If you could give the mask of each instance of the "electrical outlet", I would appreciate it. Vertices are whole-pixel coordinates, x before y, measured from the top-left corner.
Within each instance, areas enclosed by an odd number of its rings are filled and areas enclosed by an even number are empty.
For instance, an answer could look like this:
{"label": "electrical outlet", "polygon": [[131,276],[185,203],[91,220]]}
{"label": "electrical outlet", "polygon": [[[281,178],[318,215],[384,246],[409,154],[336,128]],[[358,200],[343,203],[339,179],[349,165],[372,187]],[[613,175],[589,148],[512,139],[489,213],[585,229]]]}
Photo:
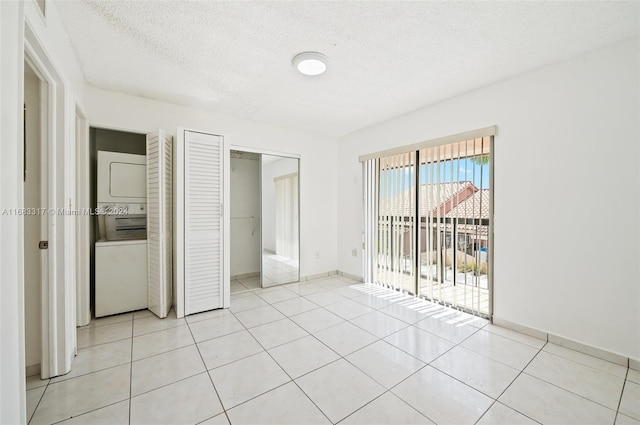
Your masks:
{"label": "electrical outlet", "polygon": [[320,259],[320,251],[316,251],[316,259]]}
{"label": "electrical outlet", "polygon": [[357,257],[357,249],[352,249],[352,255],[353,257]]}

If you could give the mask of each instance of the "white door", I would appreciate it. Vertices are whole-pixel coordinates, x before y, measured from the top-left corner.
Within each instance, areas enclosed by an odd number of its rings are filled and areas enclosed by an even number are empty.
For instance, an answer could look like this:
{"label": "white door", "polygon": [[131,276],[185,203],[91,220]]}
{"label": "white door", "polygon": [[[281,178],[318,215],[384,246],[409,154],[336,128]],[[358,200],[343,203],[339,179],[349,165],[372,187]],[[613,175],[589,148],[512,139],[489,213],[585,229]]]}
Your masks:
{"label": "white door", "polygon": [[163,129],[157,132],[147,135],[147,180],[147,249],[148,309],[162,319],[167,316],[172,304],[172,157],[172,138],[166,135]]}
{"label": "white door", "polygon": [[178,317],[223,307],[224,296],[223,271],[223,181],[223,140],[221,136],[189,130],[178,129],[178,137],[176,145],[176,223],[176,310]]}

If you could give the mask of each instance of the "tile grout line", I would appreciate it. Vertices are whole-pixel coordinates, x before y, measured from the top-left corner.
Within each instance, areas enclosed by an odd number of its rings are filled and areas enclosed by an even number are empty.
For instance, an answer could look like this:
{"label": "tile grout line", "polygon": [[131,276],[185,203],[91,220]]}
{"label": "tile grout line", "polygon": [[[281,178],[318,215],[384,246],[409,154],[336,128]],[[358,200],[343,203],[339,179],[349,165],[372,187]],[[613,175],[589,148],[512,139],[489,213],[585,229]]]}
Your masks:
{"label": "tile grout line", "polygon": [[[231,423],[227,413],[227,411],[221,400],[219,393],[213,380],[210,374],[199,347],[194,335],[187,320],[185,319],[188,328],[199,356],[203,364],[205,371],[213,387],[221,407],[226,418],[229,423]],[[220,414],[216,414],[212,418],[217,416]],[[204,420],[211,419],[208,418]],[[196,376],[198,375],[193,375]]]}
{"label": "tile grout line", "polygon": [[[54,378],[49,378],[44,391],[31,417],[28,421],[29,424],[33,418],[40,403],[43,398],[47,388],[51,385],[68,382],[73,379],[89,375],[90,374],[107,370],[123,366],[127,363],[122,363],[117,365],[82,374],[77,376],[72,377],[68,379],[61,380],[54,383],[50,381]],[[59,421],[53,423],[60,423],[73,418],[82,416],[93,412],[113,405],[125,401],[120,399],[119,401],[87,411],[77,415],[62,419]],[[131,368],[130,371],[130,385],[129,406],[129,418],[130,416],[131,385]],[[132,331],[133,333],[133,315],[130,320],[131,320]],[[125,338],[123,339],[111,342],[117,342],[125,340],[129,338]],[[107,342],[102,344],[97,344],[96,346],[108,344]],[[119,324],[126,323],[126,321],[116,323]],[[133,340],[130,348],[133,350]],[[84,347],[87,348],[94,346]],[[131,362],[127,362],[130,364],[131,366]]]}
{"label": "tile grout line", "polygon": [[[384,389],[383,393],[376,397],[372,400],[359,408],[347,416],[348,417],[354,414],[385,394],[389,393],[396,397],[406,404],[411,408],[429,420],[435,423],[435,421],[433,421],[428,417],[424,414],[416,409],[404,400],[391,391],[392,389],[396,387],[428,366],[425,361],[423,366],[416,370],[396,384],[389,388],[387,388],[381,383],[354,364],[349,361],[345,356],[343,359],[375,382],[379,385]],[[361,350],[379,341],[384,341],[380,339],[366,346],[361,348]],[[349,355],[355,353],[359,349],[349,354]],[[346,419],[346,417],[341,419],[342,420]]]}
{"label": "tile grout line", "polygon": [[[524,345],[537,350],[540,350],[549,343],[547,340],[540,339],[520,332],[488,323],[487,325],[480,329],[481,330],[494,336],[496,336]],[[490,325],[511,332],[530,338],[535,339],[539,341],[544,343],[540,348],[529,343],[523,342],[509,336],[503,335],[499,333],[491,332],[487,327]]]}
{"label": "tile grout line", "polygon": [[[498,400],[512,385],[521,375],[525,374],[581,398],[592,402],[610,410],[612,409],[581,395],[568,390],[567,389],[525,372],[525,370],[543,351],[556,357],[573,362],[588,368],[608,375],[615,376],[615,375],[575,360],[553,353],[549,353],[543,349],[550,343],[545,341],[541,348],[534,347],[530,345],[503,335],[489,331],[486,326],[478,327],[472,325],[462,324],[476,329],[475,331],[433,359],[429,362],[425,362],[384,339],[412,327],[435,337],[451,342],[429,331],[415,325],[421,321],[430,318],[434,320],[439,319],[428,316],[413,324],[404,321],[398,318],[380,310],[388,307],[388,305],[378,308],[353,300],[361,296],[348,298],[334,291],[347,287],[349,284],[331,289],[324,288],[320,291],[315,293],[323,292],[330,293],[342,296],[344,300],[334,302],[323,306],[319,305],[297,292],[287,288],[283,288],[295,294],[295,297],[276,301],[272,303],[263,298],[260,294],[250,291],[267,304],[264,306],[255,307],[239,312],[233,312],[229,309],[230,314],[242,325],[243,329],[214,337],[200,342],[196,342],[189,323],[185,318],[183,324],[178,325],[138,335],[140,337],[153,334],[153,333],[166,332],[184,325],[187,325],[194,344],[205,367],[205,371],[209,376],[219,401],[228,420],[230,422],[228,411],[239,406],[264,395],[292,382],[296,385],[318,410],[331,422],[331,421],[326,415],[304,391],[295,380],[314,372],[324,367],[343,359],[349,364],[380,385],[384,390],[381,394],[376,397],[338,421],[339,422],[353,415],[384,395],[389,392],[418,413],[428,419],[428,417],[409,404],[403,399],[393,393],[392,390],[405,381],[429,366],[449,377],[478,392],[487,396],[493,401],[476,422],[479,422],[497,403],[514,410],[523,416],[529,417],[516,409],[503,403]],[[246,331],[280,368],[291,381],[282,384],[249,399],[227,410],[222,403],[218,392],[204,360],[202,352],[200,350],[199,343],[217,339],[237,333],[243,330]],[[538,350],[522,369],[520,369],[515,377],[498,396],[494,398],[433,366],[432,363],[448,353],[455,348],[459,346],[475,354],[504,365],[516,369],[511,366],[485,356],[470,349],[462,346],[464,342],[478,333],[478,331],[483,331],[495,336]],[[383,341],[404,353],[424,363],[425,364],[398,383],[388,389],[368,374],[349,361],[346,357],[356,352],[375,344],[380,341]],[[315,334],[308,331],[292,319],[292,317],[321,309],[340,318],[341,322],[316,332],[316,334],[323,331],[345,323],[346,322],[369,334],[374,336],[376,340],[345,355],[336,352],[322,341],[317,338]],[[278,362],[269,351],[307,337],[311,336],[332,352],[338,355],[337,359],[310,371],[294,379]],[[276,322],[283,319],[287,319],[300,328],[305,331],[306,335],[284,343],[272,347],[268,350],[261,344],[251,332],[250,329]],[[374,312],[379,312],[387,316],[400,321],[408,325],[403,328],[392,333],[384,337],[379,337],[351,321]],[[237,318],[236,314],[245,312],[249,312],[269,305],[285,317],[261,324],[248,329],[245,324]],[[372,310],[349,319],[345,319],[326,308],[327,307],[348,300],[357,303]],[[317,306],[316,308],[291,315],[286,314],[274,307],[279,303],[300,299],[301,298]],[[85,349],[129,339],[131,340],[130,368],[129,403],[129,423],[131,423],[132,391],[132,371],[134,343],[135,336],[133,335],[134,331],[135,317],[133,316],[127,321],[131,321],[131,336],[124,339],[106,342],[82,348]],[[629,369],[627,366],[623,380],[622,388],[615,412],[614,421],[618,418],[623,395],[629,373]],[[50,379],[45,386],[44,390],[33,413],[29,419],[29,423],[33,419],[41,403],[48,388],[52,383]],[[142,360],[146,359],[190,346],[190,345],[174,348],[174,349],[144,357],[137,360]],[[99,326],[90,327],[80,330],[89,330],[98,329],[106,326],[123,324],[125,321],[121,322],[110,323]],[[145,393],[197,376],[197,374],[150,390]],[[81,414],[76,416],[81,416],[121,402],[122,401],[103,406]],[[121,366],[127,363],[113,366],[84,374],[76,377],[84,376],[88,374]],[[224,366],[260,353],[256,353],[235,360],[224,365],[220,365],[215,368]],[[304,284],[312,284],[316,281],[309,281]],[[219,317],[214,317],[206,320],[215,320]],[[206,421],[220,414],[217,414],[205,420]],[[280,288],[274,286],[273,290],[279,290]],[[63,380],[55,383],[64,382],[68,380]],[[362,295],[368,295],[364,291]],[[192,322],[199,323],[203,321]],[[330,277],[324,279],[330,279]]]}
{"label": "tile grout line", "polygon": [[[425,362],[419,359],[417,359],[421,361],[426,364],[387,390],[389,392],[400,399],[406,404],[413,408],[410,404],[400,397],[393,392],[392,390],[400,385],[412,377],[428,367],[430,367],[444,374],[466,386],[470,388],[475,391],[477,391],[486,396],[487,395],[479,391],[467,384],[443,372],[431,365],[435,361],[439,358],[446,354],[450,351],[475,334],[479,329],[468,336],[458,343],[454,345],[433,359],[429,362]],[[420,413],[432,422],[437,423],[426,415],[421,412]],[[444,339],[438,336],[427,331],[423,331],[428,333],[439,338]],[[421,330],[423,329],[415,327],[417,329]],[[404,351],[397,347],[397,348],[404,352]],[[450,342],[452,341],[444,340]],[[406,353],[410,355],[412,354]],[[490,396],[487,397],[491,398]]]}
{"label": "tile grout line", "polygon": [[[177,325],[144,333],[137,335],[133,334],[130,338],[129,336],[95,344],[89,345],[77,349],[82,350],[103,345],[121,341],[132,338],[148,335],[159,332],[165,331],[186,324],[186,320],[182,325]],[[132,316],[132,318],[125,321],[113,323],[106,324],[99,326],[90,327],[86,327],[83,329],[76,329],[76,332],[81,331],[89,331],[110,326],[118,325],[122,325],[128,321],[131,321],[133,327],[136,321],[135,317]],[[151,318],[154,316],[146,316],[136,320],[141,320]]]}
{"label": "tile grout line", "polygon": [[[316,334],[309,333],[310,336],[323,345],[338,356],[338,358],[324,365],[318,367],[299,376],[293,380],[294,383],[307,397],[327,418],[331,423],[336,424],[359,411],[364,407],[383,395],[389,391],[379,382],[365,372],[349,361],[346,357],[377,342],[383,340],[372,334],[371,335],[378,339],[345,355],[342,355],[334,350],[314,335]],[[320,408],[300,386],[295,379],[299,379],[333,363],[340,361],[343,360],[352,366],[382,387],[384,390],[380,395],[336,422],[332,422]],[[350,323],[350,321],[341,317],[336,315],[336,316],[342,318],[343,322],[333,326],[337,326],[345,322]],[[335,313],[331,312],[323,307],[319,307],[330,313],[335,315]],[[362,330],[369,334],[370,334],[368,331]],[[324,330],[332,328],[331,327],[324,329]],[[357,327],[357,325],[353,324],[352,325]],[[322,332],[322,330],[317,332]]]}
{"label": "tile grout line", "polygon": [[[391,394],[399,399],[408,406],[422,416],[430,420],[432,420],[421,412],[418,411],[412,406],[391,392],[391,389],[403,382],[407,379],[426,367],[427,363],[415,357],[408,353],[406,354],[424,363],[424,365],[399,382],[399,383],[388,389],[373,377],[348,360],[346,357],[356,352],[366,348],[380,341],[382,341],[403,352],[405,352],[399,348],[394,346],[378,336],[373,334],[367,330],[362,328],[356,324],[351,321],[365,315],[379,310],[369,306],[365,306],[372,309],[373,311],[362,314],[351,319],[345,319],[335,313],[330,311],[323,307],[324,310],[341,318],[343,322],[335,325],[328,328],[327,329],[340,325],[346,322],[377,338],[376,340],[345,355],[337,354],[341,357],[336,360],[307,373],[301,376],[301,377],[315,371],[330,364],[334,363],[342,359],[355,368],[359,371],[382,387],[384,391],[379,395],[365,404],[338,421],[340,422],[353,415],[362,409],[387,393],[391,393]],[[328,348],[335,352],[331,347],[327,346],[324,342],[317,338],[315,334],[310,335],[320,342]],[[409,324],[408,326],[396,332],[399,332],[413,325]],[[347,299],[352,300],[351,297]],[[363,306],[365,304],[359,303]],[[389,335],[397,333],[395,332]],[[386,316],[393,317],[388,315]]]}
{"label": "tile grout line", "polygon": [[[47,389],[50,385],[67,382],[73,379],[88,375],[92,373],[98,372],[122,366],[127,363],[123,363],[118,365],[117,365],[75,376],[68,379],[64,379],[53,383],[50,381],[54,378],[49,378],[44,391],[31,417],[28,421],[29,424],[34,416]],[[121,402],[125,400],[120,400],[120,401],[104,406],[84,412],[76,416],[81,416],[112,405]],[[72,415],[70,418],[61,419],[60,421],[56,421],[55,423],[59,423],[72,418],[77,417]],[[109,343],[104,343],[93,346],[89,346],[82,349],[87,348],[108,344]],[[127,320],[131,320],[132,331],[133,333],[133,316]],[[123,341],[129,338],[124,338],[113,342]],[[117,324],[121,324],[126,323],[126,321],[114,323]],[[131,368],[130,370],[130,387],[131,385]],[[131,391],[131,390],[130,389],[129,401],[130,405]],[[133,350],[133,341],[130,349]],[[129,407],[129,417],[130,415],[130,406]]]}
{"label": "tile grout line", "polygon": [[100,346],[117,342],[123,341],[132,338],[128,336],[127,337],[115,339],[115,340],[104,342],[96,344],[90,345],[80,348],[78,348],[78,351]]}
{"label": "tile grout line", "polygon": [[620,407],[624,393],[624,392],[628,378],[629,373],[629,369],[627,366],[627,369],[623,383],[618,404],[615,415],[614,416],[614,425],[617,421],[618,416],[620,413]]}
{"label": "tile grout line", "polygon": [[398,396],[393,393],[390,389],[385,388],[384,392],[376,397],[345,417],[341,419],[338,423],[343,421],[348,418],[354,415],[358,412],[382,397],[388,393],[392,396],[397,398],[403,403],[407,405],[407,406],[418,414],[435,424],[432,420],[409,404]]}
{"label": "tile grout line", "polygon": [[104,409],[126,401],[128,400],[124,399],[123,400],[117,401],[95,409],[67,418],[56,421],[51,423],[51,425],[54,425],[63,423],[69,420],[81,417],[87,415],[96,411]]}
{"label": "tile grout line", "polygon": [[[529,361],[503,391],[496,397],[491,405],[481,416],[476,423],[480,421],[493,406],[497,403],[499,399],[524,372],[524,371],[544,348],[548,342],[545,343],[538,351]],[[530,417],[524,413],[518,410],[513,407],[503,403],[501,403],[515,411],[532,420],[536,422],[541,423],[540,422]]]}
{"label": "tile grout line", "polygon": [[[47,390],[51,382],[51,378],[49,378],[46,385],[44,385],[45,389],[43,390],[42,394],[38,400],[38,402],[35,407],[33,412],[27,421],[27,424],[29,424],[35,415],[39,406],[42,401]],[[34,390],[42,387],[36,387],[38,388],[34,388],[31,390]]]}
{"label": "tile grout line", "polygon": [[[611,411],[617,411],[607,406],[599,402],[585,396],[563,387],[559,385],[548,381],[532,374],[528,373],[523,370],[522,373],[530,377],[545,383],[559,389],[578,397],[600,406]],[[626,380],[623,383],[623,388],[624,388]]]}
{"label": "tile grout line", "polygon": [[[350,319],[344,319],[343,317],[339,316],[345,322],[347,322],[367,333],[377,338],[376,340],[347,354],[347,355],[343,356],[337,353],[341,358],[361,372],[366,376],[371,379],[382,387],[385,391],[377,397],[374,400],[380,397],[386,393],[391,391],[392,395],[391,389],[395,387],[423,369],[430,365],[430,363],[434,361],[438,358],[454,348],[465,340],[471,337],[481,329],[474,326],[468,325],[475,329],[475,331],[456,344],[446,351],[441,354],[430,362],[425,362],[422,360],[417,358],[409,353],[407,353],[403,350],[388,342],[383,339],[387,337],[381,338],[365,329],[352,322],[354,320],[367,314],[369,314],[380,310],[369,306],[365,306],[372,309],[372,311],[362,314]],[[376,343],[380,341],[385,342],[395,348],[405,353],[411,357],[416,359],[425,364],[417,370],[412,373],[404,379],[389,389],[388,389],[373,377],[369,375],[369,374],[362,370],[357,366],[349,361],[346,356],[353,354],[355,352],[359,351]],[[407,325],[407,326],[387,336],[389,336],[406,329],[411,326],[415,327],[415,324],[413,325],[385,313],[381,312],[387,316],[400,321]],[[364,407],[362,406],[347,416],[350,416],[358,411]],[[430,333],[432,332],[424,331],[431,335],[443,339],[437,335]],[[323,307],[321,307],[330,313],[335,314],[335,313],[330,311]],[[319,368],[315,369],[314,371],[319,369],[328,365],[324,365]],[[470,386],[463,382],[459,380],[458,381],[465,385]],[[418,411],[422,416],[426,417],[427,416]],[[311,334],[314,338],[319,339],[315,335]],[[407,404],[405,400],[400,399],[406,404]],[[414,410],[413,406],[408,405]],[[370,402],[365,404],[366,407]],[[352,300],[350,297],[346,299]],[[365,304],[359,303],[363,306]],[[416,327],[417,330],[421,328]],[[470,387],[474,390],[476,388]],[[364,292],[363,295],[367,295]],[[452,377],[452,378],[457,380],[456,378]],[[485,393],[478,391],[483,394]],[[333,326],[338,326],[338,324]],[[439,371],[436,367],[435,369]],[[311,371],[307,373],[314,372]],[[431,420],[428,417],[426,418]],[[340,419],[344,420],[345,418]],[[323,342],[319,340],[321,343]],[[330,364],[334,362],[328,363]],[[443,340],[447,341],[446,339]],[[329,348],[331,347],[326,346]],[[440,372],[445,373],[441,371],[440,371]],[[342,302],[344,301],[339,301]],[[353,301],[356,302],[358,301]]]}
{"label": "tile grout line", "polygon": [[[608,363],[619,367],[625,369],[625,374],[624,378],[608,371],[599,368],[565,356],[547,350],[543,350],[545,354],[565,360],[579,365],[594,371],[598,373],[617,378],[622,378],[626,380],[629,368],[609,361],[585,354],[586,355],[603,361]],[[562,347],[577,353],[584,354],[566,347]],[[549,342],[548,344],[554,344]]]}
{"label": "tile grout line", "polygon": [[[92,326],[81,330],[92,330],[100,328],[105,326],[116,325],[121,325],[128,322],[131,323],[131,336],[124,338],[93,345],[90,345],[86,347],[83,347],[83,349],[88,348],[97,347],[108,344],[121,341],[130,340],[131,342],[130,361],[117,365],[94,371],[74,377],[75,378],[88,375],[89,374],[106,370],[113,368],[122,366],[129,362],[130,369],[129,398],[128,396],[129,408],[129,423],[131,420],[131,402],[133,397],[132,394],[132,368],[134,360],[133,359],[133,354],[134,346],[133,348],[134,339],[136,338],[133,327],[135,322],[135,316],[132,315],[130,318],[124,321],[106,324],[99,326]],[[146,333],[141,334],[137,336],[143,336],[170,330],[182,326],[182,324],[180,325],[173,326],[163,329],[161,329]],[[136,360],[142,360],[169,352],[173,351],[190,346],[191,344],[189,345],[172,349],[164,352],[158,353],[145,357]],[[106,406],[102,406],[96,409],[91,410],[83,413],[77,416],[81,416],[109,406],[115,404],[122,402],[123,400]],[[187,329],[189,329],[191,336],[198,351],[204,364],[204,361],[200,352],[190,327]],[[174,382],[167,384],[140,394],[139,395],[145,394],[154,390],[173,384]],[[50,384],[51,386],[51,379],[45,386],[45,391]],[[187,377],[175,382],[179,382],[183,380],[188,379],[194,376]],[[183,325],[190,325],[190,323],[185,320]],[[301,299],[302,296],[296,293],[296,298],[300,297]],[[40,401],[44,395],[44,390],[42,395]],[[34,408],[34,414],[37,409],[37,405],[35,410]],[[62,383],[69,380],[63,380]],[[287,315],[286,318],[290,318]],[[226,335],[220,335],[221,337]],[[68,419],[63,419],[63,421]],[[301,314],[305,312],[299,313]],[[233,314],[232,312],[229,313]],[[206,371],[206,364],[205,369]],[[214,387],[215,390],[215,384]]]}
{"label": "tile grout line", "polygon": [[[494,359],[484,354],[478,352],[470,348],[463,346],[460,347],[464,349],[468,350],[486,359],[488,359],[513,369],[519,370],[519,368],[499,360]],[[489,332],[492,336],[496,336],[527,347],[537,351],[533,357],[537,356],[537,355],[542,349],[546,345],[546,341],[541,348],[534,347],[530,345],[525,344],[516,340],[500,336],[502,335],[494,334]],[[471,336],[478,334],[477,332]],[[527,363],[524,367],[525,367],[529,364]],[[482,331],[482,329],[479,330]],[[462,340],[461,345],[463,341]]]}
{"label": "tile grout line", "polygon": [[[240,322],[245,328],[245,329],[258,344],[280,368],[285,374],[289,377],[290,381],[285,383],[248,400],[233,407],[234,408],[249,401],[268,393],[287,384],[291,382],[299,388],[299,389],[309,400],[318,410],[319,412],[323,414],[330,423],[332,422],[325,413],[316,404],[304,391],[282,366],[277,361],[269,352],[257,339],[249,330],[246,326]],[[298,325],[287,316],[286,318],[298,326]],[[305,337],[302,337],[289,342],[296,341]],[[312,335],[302,328],[308,335]],[[284,345],[283,343],[279,346]],[[237,317],[235,318],[239,321]],[[276,348],[275,346],[271,348]]]}

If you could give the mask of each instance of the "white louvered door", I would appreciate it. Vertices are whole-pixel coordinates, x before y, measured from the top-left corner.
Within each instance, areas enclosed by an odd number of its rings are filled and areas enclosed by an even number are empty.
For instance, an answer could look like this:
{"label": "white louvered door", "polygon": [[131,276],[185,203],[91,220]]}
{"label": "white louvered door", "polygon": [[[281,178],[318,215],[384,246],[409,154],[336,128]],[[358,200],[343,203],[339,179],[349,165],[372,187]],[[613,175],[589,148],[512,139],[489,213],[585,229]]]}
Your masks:
{"label": "white louvered door", "polygon": [[182,176],[178,176],[177,181],[182,180],[182,196],[178,195],[177,210],[182,205],[179,219],[184,243],[179,244],[178,249],[183,251],[183,258],[177,262],[183,270],[178,270],[177,275],[182,275],[183,288],[178,288],[179,298],[183,298],[184,309],[177,308],[178,317],[223,307],[223,198],[223,137],[215,135],[187,130],[180,130],[182,143],[177,150],[182,152]]}
{"label": "white louvered door", "polygon": [[172,138],[166,135],[164,129],[147,135],[147,229],[148,309],[162,319],[167,316],[172,304],[172,161]]}

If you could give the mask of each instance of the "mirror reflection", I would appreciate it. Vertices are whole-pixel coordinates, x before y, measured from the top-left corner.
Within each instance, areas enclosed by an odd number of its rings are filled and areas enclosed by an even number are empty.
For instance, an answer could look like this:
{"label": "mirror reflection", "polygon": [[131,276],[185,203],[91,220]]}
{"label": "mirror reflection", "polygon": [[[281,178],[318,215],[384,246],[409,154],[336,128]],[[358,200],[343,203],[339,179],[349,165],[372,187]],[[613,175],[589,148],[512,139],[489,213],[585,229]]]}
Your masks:
{"label": "mirror reflection", "polygon": [[262,288],[286,283],[297,282],[299,277],[299,159],[291,158],[263,154],[261,158],[262,210]]}

